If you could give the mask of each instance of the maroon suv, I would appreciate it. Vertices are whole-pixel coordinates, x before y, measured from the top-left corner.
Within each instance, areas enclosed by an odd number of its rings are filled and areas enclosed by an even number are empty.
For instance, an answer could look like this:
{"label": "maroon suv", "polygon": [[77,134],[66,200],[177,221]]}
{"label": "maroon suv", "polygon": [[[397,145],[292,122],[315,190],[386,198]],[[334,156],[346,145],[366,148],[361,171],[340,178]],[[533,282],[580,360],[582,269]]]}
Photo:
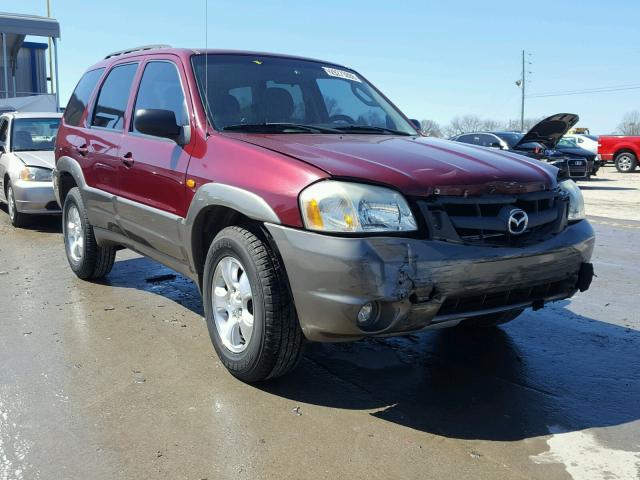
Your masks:
{"label": "maroon suv", "polygon": [[317,60],[262,53],[144,47],[110,55],[84,73],[71,98],[57,136],[55,190],[63,210],[64,240],[69,264],[79,278],[96,279],[111,271],[117,249],[127,247],[148,256],[192,278],[201,290],[211,339],[226,368],[247,382],[283,375],[299,361],[304,341],[341,341],[451,326],[491,326],[513,320],[527,307],[539,308],[550,301],[566,298],[589,287],[593,273],[590,262],[595,236],[585,217],[581,193],[572,181],[558,181],[556,168],[513,153],[423,137],[411,121],[361,75],[346,67]]}

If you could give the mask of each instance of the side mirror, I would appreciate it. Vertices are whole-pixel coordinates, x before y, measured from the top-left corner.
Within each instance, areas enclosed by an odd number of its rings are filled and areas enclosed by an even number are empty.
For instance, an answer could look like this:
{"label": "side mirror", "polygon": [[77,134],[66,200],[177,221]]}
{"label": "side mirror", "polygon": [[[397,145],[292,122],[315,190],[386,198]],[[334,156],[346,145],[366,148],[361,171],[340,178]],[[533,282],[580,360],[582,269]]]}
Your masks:
{"label": "side mirror", "polygon": [[496,148],[501,149],[503,148],[501,143],[498,142],[494,142],[489,145],[490,148]]}
{"label": "side mirror", "polygon": [[137,109],[134,115],[134,128],[140,133],[173,140],[177,143],[181,144],[182,131],[182,127],[178,125],[174,112],[169,110],[155,109]]}
{"label": "side mirror", "polygon": [[418,131],[422,131],[422,126],[420,121],[416,119],[410,119],[410,121],[413,125]]}

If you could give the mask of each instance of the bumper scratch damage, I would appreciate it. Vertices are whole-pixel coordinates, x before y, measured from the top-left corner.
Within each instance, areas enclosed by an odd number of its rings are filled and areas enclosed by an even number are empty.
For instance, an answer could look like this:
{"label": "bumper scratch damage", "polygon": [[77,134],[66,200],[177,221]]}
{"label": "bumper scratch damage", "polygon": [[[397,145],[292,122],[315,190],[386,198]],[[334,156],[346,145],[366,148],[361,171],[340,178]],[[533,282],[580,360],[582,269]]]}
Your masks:
{"label": "bumper scratch damage", "polygon": [[[371,335],[388,335],[456,324],[463,319],[489,313],[529,307],[540,308],[547,302],[566,298],[589,287],[594,271],[589,262],[593,251],[594,233],[588,221],[581,221],[568,227],[558,235],[525,248],[474,246],[410,238],[388,237],[349,238],[328,236],[271,224],[267,227],[281,253],[289,278],[300,323],[307,338],[316,341],[333,341],[352,340]],[[357,324],[357,312],[367,301],[377,304],[377,320],[367,327]]]}

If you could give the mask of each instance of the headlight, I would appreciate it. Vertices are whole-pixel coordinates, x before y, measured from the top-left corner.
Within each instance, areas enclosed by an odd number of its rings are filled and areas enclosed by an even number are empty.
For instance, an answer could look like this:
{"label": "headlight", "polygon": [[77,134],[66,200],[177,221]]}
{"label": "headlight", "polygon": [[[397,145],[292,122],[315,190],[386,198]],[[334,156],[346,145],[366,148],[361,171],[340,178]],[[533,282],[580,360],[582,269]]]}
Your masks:
{"label": "headlight", "polygon": [[417,230],[416,222],[406,201],[400,193],[386,188],[368,185],[338,181],[327,180],[311,185],[300,194],[300,206],[305,226],[311,230],[330,232],[343,232],[347,233],[362,232],[384,232],[413,231]]}
{"label": "headlight", "polygon": [[24,167],[20,172],[20,179],[24,181],[45,182],[52,181],[52,170],[46,168],[34,167]]}
{"label": "headlight", "polygon": [[583,196],[579,188],[573,180],[564,180],[557,185],[569,196],[569,205],[568,220],[571,221],[580,220],[586,218]]}

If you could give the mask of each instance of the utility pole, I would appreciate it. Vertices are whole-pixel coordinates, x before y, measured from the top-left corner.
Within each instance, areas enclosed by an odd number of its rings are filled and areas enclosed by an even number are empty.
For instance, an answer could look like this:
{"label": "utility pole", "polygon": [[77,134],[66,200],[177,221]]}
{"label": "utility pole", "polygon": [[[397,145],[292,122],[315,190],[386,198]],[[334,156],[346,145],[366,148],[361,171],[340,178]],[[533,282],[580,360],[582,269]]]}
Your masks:
{"label": "utility pole", "polygon": [[526,74],[526,70],[525,49],[522,52],[522,65],[521,88],[521,131],[524,131],[524,126],[525,104],[525,96]]}
{"label": "utility pole", "polygon": [[[49,68],[49,79],[51,83],[51,92],[53,95],[54,91],[53,66],[52,51],[52,47],[51,36],[48,39],[48,46]],[[51,11],[50,0],[46,0],[47,10],[47,17],[51,18]],[[55,88],[57,93],[58,86],[56,84]],[[36,88],[35,84],[33,87]]]}

